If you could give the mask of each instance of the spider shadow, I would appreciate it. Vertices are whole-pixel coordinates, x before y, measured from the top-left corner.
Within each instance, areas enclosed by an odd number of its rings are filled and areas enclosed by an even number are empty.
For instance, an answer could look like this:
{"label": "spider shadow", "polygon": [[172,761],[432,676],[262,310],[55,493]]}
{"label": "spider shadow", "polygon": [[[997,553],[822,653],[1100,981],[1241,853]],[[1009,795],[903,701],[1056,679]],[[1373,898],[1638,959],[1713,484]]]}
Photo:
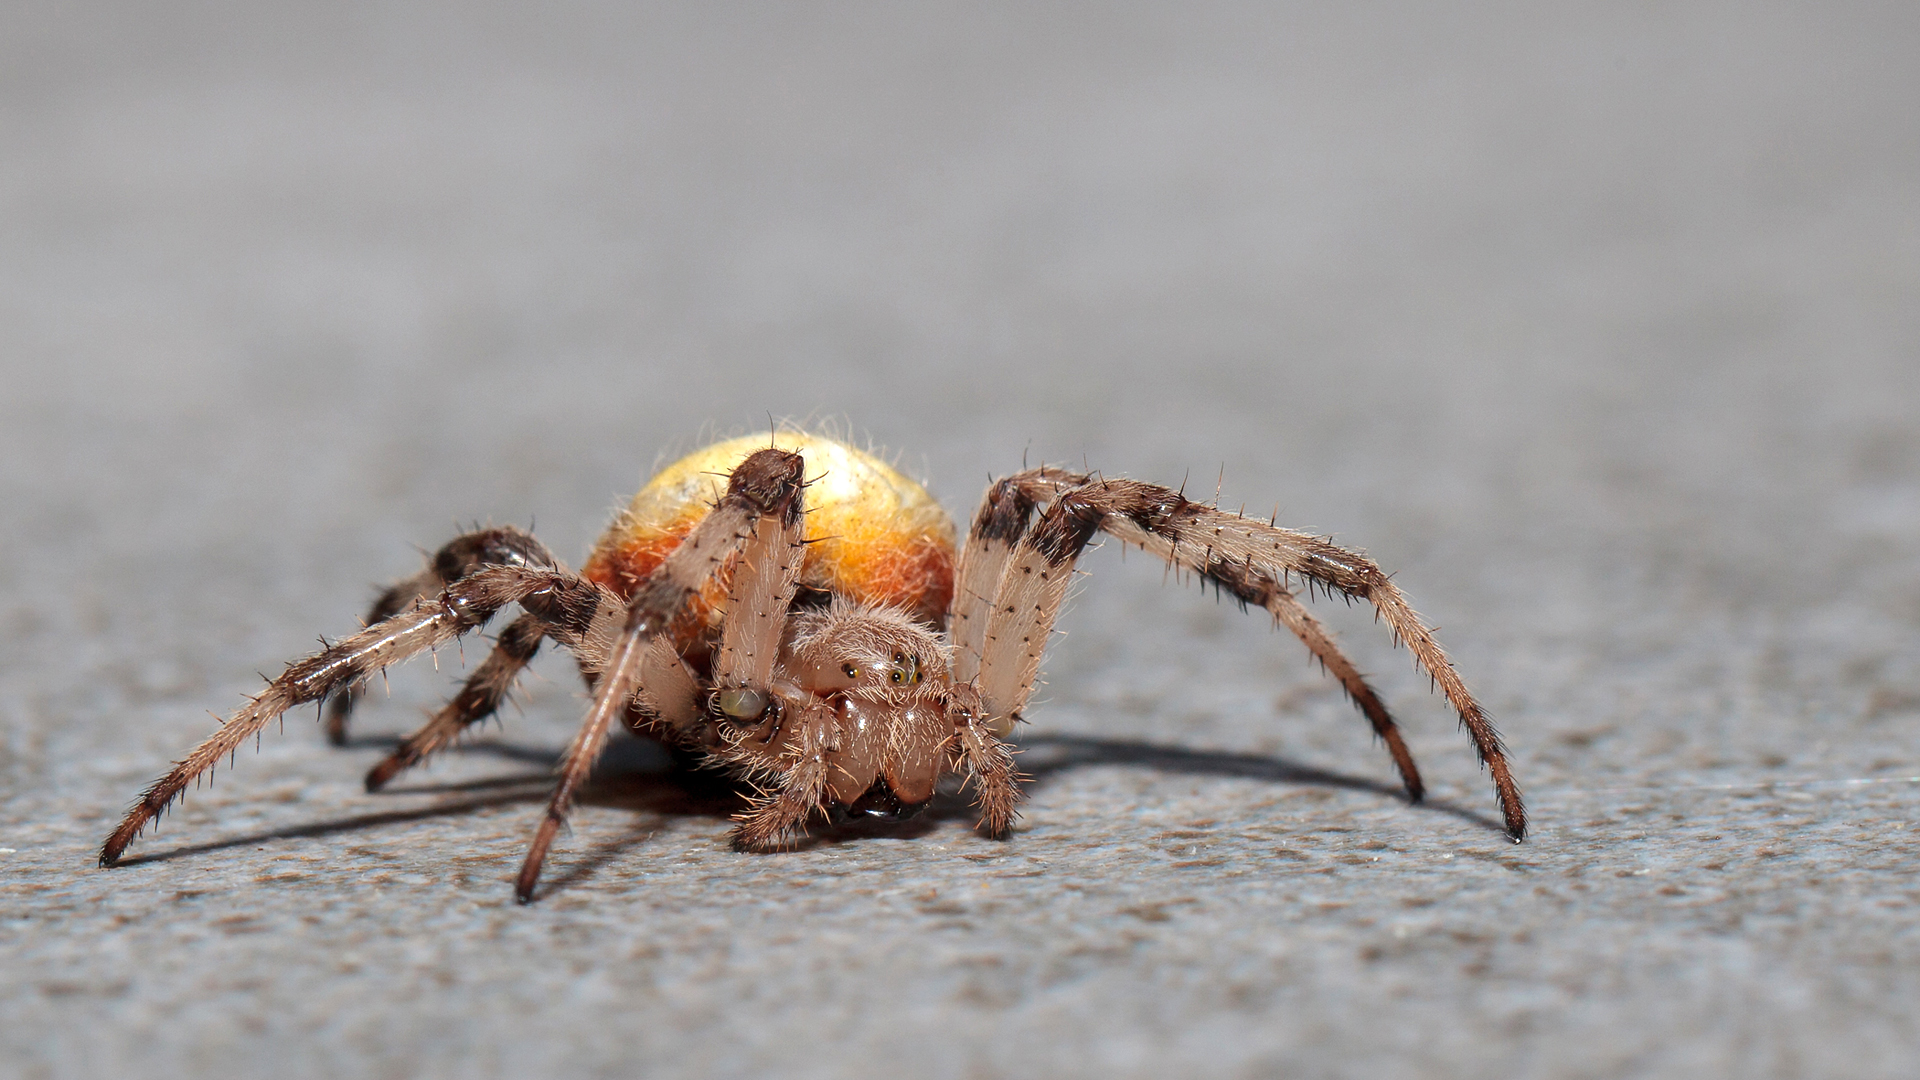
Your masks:
{"label": "spider shadow", "polygon": [[[446,797],[426,806],[366,813],[266,830],[126,857],[116,865],[131,867],[282,840],[315,838],[472,813],[477,810],[547,801],[552,794],[553,772],[563,756],[557,751],[486,739],[462,746],[464,753],[480,753],[540,767],[537,771],[458,781],[396,784],[370,797],[440,795]],[[616,807],[646,813],[652,826],[588,857],[583,872],[568,871],[553,880],[555,884],[583,877],[651,834],[659,822],[675,817],[705,816],[726,819],[746,804],[739,791],[723,777],[675,768],[664,752],[638,740],[614,740],[576,801],[584,805]],[[398,736],[356,736],[344,744],[347,749],[392,749],[400,743]]]}
{"label": "spider shadow", "polygon": [[[1404,802],[1408,801],[1403,787],[1305,765],[1282,758],[1247,754],[1194,750],[1137,741],[1068,734],[1038,734],[1021,739],[1020,767],[1035,788],[1045,784],[1057,775],[1078,768],[1106,765],[1136,766],[1167,773],[1249,779],[1296,786],[1331,787],[1374,794]],[[1445,800],[1428,798],[1410,805],[1415,809],[1446,814],[1505,836],[1505,824],[1476,811]]]}
{"label": "spider shadow", "polygon": [[[577,797],[580,804],[635,811],[639,819],[619,836],[594,843],[547,878],[541,893],[548,896],[590,879],[677,817],[730,820],[748,805],[745,786],[722,775],[680,767],[663,747],[647,739],[614,739]],[[496,807],[545,802],[550,796],[559,751],[498,740],[480,740],[462,746],[462,753],[488,755],[539,767],[537,771],[461,781],[398,784],[379,793],[394,796],[448,795],[429,806],[362,814],[268,830],[126,858],[119,865],[136,866],[287,839],[314,838],[464,814]],[[1136,741],[1067,734],[1031,735],[1020,741],[1022,771],[1036,788],[1073,769],[1109,765],[1141,767],[1164,773],[1242,778],[1289,785],[1338,788],[1405,800],[1401,787],[1267,756],[1195,750]],[[868,838],[917,839],[954,820],[971,824],[977,813],[967,795],[944,785],[924,813],[902,822],[852,821],[816,828],[792,850],[805,850]],[[1503,835],[1503,825],[1484,815],[1444,800],[1428,799],[1413,807],[1444,813]],[[347,747],[390,749],[398,745],[397,736],[358,736]]]}
{"label": "spider shadow", "polygon": [[255,846],[276,840],[314,838],[473,812],[489,808],[537,801],[545,797],[545,792],[533,787],[528,777],[508,777],[476,782],[465,786],[469,791],[492,792],[441,801],[427,807],[369,813],[266,830],[203,843],[183,845],[165,850],[124,857],[115,866],[124,867],[162,863],[196,855],[242,847]]}
{"label": "spider shadow", "polygon": [[[675,819],[704,818],[729,823],[750,805],[748,785],[720,773],[692,768],[660,744],[644,737],[612,739],[577,798],[576,804],[633,811],[636,821],[618,836],[598,841],[544,875],[538,895],[545,898],[591,879]],[[560,752],[501,741],[469,743],[462,749],[542,766],[538,773],[440,784],[410,784],[389,789],[395,794],[464,793],[491,787],[531,788],[530,792],[512,797],[512,801],[545,801],[551,794],[554,770],[563,759]],[[784,850],[803,850],[871,837],[913,838],[929,833],[945,820],[972,817],[971,802],[955,794],[941,793],[926,813],[902,822],[852,821],[815,827],[801,842]],[[398,739],[352,740],[349,745],[393,747]],[[444,805],[449,814],[464,808],[456,802]]]}

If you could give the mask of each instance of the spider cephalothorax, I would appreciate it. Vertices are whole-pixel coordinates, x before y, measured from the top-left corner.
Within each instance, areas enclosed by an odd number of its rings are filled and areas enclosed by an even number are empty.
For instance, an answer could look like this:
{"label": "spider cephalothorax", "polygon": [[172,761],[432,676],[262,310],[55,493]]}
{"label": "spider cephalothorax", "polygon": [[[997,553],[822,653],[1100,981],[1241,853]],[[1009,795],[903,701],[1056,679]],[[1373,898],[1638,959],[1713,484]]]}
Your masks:
{"label": "spider cephalothorax", "polygon": [[517,882],[516,896],[530,901],[547,851],[616,720],[746,778],[759,792],[732,832],[737,849],[772,850],[795,843],[815,816],[906,818],[928,804],[942,775],[959,774],[973,790],[983,833],[1005,836],[1020,792],[1008,737],[1027,702],[1078,556],[1100,531],[1193,572],[1286,625],[1332,673],[1388,746],[1411,799],[1424,793],[1416,766],[1385,706],[1292,591],[1295,580],[1371,602],[1454,707],[1492,777],[1510,837],[1523,837],[1526,817],[1498,736],[1404,596],[1372,561],[1326,540],[1192,502],[1168,487],[1039,467],[992,484],[956,557],[952,523],[921,487],[874,457],[822,436],[783,432],[721,442],[662,469],[609,527],[579,574],[567,571],[535,537],[511,527],[474,531],[445,545],[420,574],[397,583],[376,601],[366,629],[292,665],[142,796],[102,848],[102,865],[116,864],[129,843],[197,777],[294,704],[332,698],[328,733],[339,742],[364,679],[377,670],[478,628],[511,603],[521,610],[458,694],[366,777],[372,791],[495,711],[544,639],[574,654],[594,697]]}

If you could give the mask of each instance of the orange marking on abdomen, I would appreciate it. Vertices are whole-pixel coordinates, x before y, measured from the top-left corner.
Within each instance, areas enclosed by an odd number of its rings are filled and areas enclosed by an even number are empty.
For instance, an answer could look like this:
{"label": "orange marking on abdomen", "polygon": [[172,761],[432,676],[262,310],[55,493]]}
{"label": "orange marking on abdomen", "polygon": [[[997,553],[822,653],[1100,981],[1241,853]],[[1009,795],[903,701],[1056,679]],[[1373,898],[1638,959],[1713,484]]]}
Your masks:
{"label": "orange marking on abdomen", "polygon": [[[936,626],[943,624],[954,583],[955,543],[952,521],[924,489],[877,458],[828,438],[783,432],[776,437],[763,434],[716,444],[669,465],[657,473],[607,529],[587,560],[583,575],[627,598],[679,545],[724,491],[727,475],[748,454],[772,444],[798,452],[806,459],[807,555],[801,572],[801,583],[867,603],[903,607]],[[732,570],[730,564],[712,577],[688,615],[691,627],[716,625],[725,607]]]}
{"label": "orange marking on abdomen", "polygon": [[644,530],[617,537],[610,534],[596,545],[582,571],[584,577],[613,591],[625,599],[630,598],[644,580],[655,571],[682,542],[699,520],[699,516],[689,516],[662,528]]}

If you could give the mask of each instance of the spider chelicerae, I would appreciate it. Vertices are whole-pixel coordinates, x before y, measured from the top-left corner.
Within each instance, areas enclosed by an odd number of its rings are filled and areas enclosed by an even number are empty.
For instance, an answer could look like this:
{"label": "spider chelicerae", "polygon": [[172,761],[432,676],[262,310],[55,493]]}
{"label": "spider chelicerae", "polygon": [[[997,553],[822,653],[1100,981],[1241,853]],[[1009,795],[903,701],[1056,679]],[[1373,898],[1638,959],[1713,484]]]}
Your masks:
{"label": "spider chelicerae", "polygon": [[730,834],[736,850],[770,852],[798,842],[815,816],[906,818],[929,803],[942,776],[957,772],[972,789],[982,833],[1004,838],[1015,820],[1020,784],[1008,738],[1021,720],[1078,557],[1098,532],[1141,548],[1270,613],[1296,635],[1335,678],[1389,749],[1411,800],[1424,794],[1413,758],[1383,702],[1296,595],[1299,585],[1369,601],[1455,709],[1493,783],[1508,835],[1521,840],[1526,814],[1498,735],[1406,598],[1372,560],[1329,541],[1191,501],[1172,488],[1039,466],[991,484],[956,557],[954,524],[924,489],[878,458],[823,435],[783,431],[718,442],[659,471],[608,528],[578,574],[564,567],[535,536],[515,528],[485,528],[458,537],[376,600],[363,630],[293,664],[142,795],[101,849],[100,864],[115,865],[131,842],[200,775],[292,706],[329,699],[328,736],[343,743],[351,709],[371,673],[478,629],[511,604],[520,610],[454,698],[367,774],[370,792],[453,741],[464,729],[494,713],[544,639],[570,650],[592,692],[592,703],[559,768],[559,780],[516,882],[517,899],[531,901],[545,857],[616,721],[748,780],[757,792]]}

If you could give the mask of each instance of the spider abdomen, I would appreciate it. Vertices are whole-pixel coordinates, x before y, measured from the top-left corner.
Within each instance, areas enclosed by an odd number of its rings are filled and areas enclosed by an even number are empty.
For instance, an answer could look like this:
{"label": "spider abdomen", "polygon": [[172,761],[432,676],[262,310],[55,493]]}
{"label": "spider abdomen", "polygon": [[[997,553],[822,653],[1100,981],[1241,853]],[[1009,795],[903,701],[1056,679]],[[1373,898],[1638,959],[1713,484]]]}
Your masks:
{"label": "spider abdomen", "polygon": [[[826,436],[785,431],[726,440],[685,456],[657,472],[601,535],[586,563],[582,575],[626,597],[676,549],[725,491],[728,474],[754,451],[773,446],[802,454],[806,462],[806,536],[809,546],[801,574],[801,585],[865,603],[904,608],[932,625],[942,625],[953,588],[956,542],[953,521],[923,487],[877,457]],[[710,580],[689,616],[706,625],[715,625],[725,610],[728,574]]]}

